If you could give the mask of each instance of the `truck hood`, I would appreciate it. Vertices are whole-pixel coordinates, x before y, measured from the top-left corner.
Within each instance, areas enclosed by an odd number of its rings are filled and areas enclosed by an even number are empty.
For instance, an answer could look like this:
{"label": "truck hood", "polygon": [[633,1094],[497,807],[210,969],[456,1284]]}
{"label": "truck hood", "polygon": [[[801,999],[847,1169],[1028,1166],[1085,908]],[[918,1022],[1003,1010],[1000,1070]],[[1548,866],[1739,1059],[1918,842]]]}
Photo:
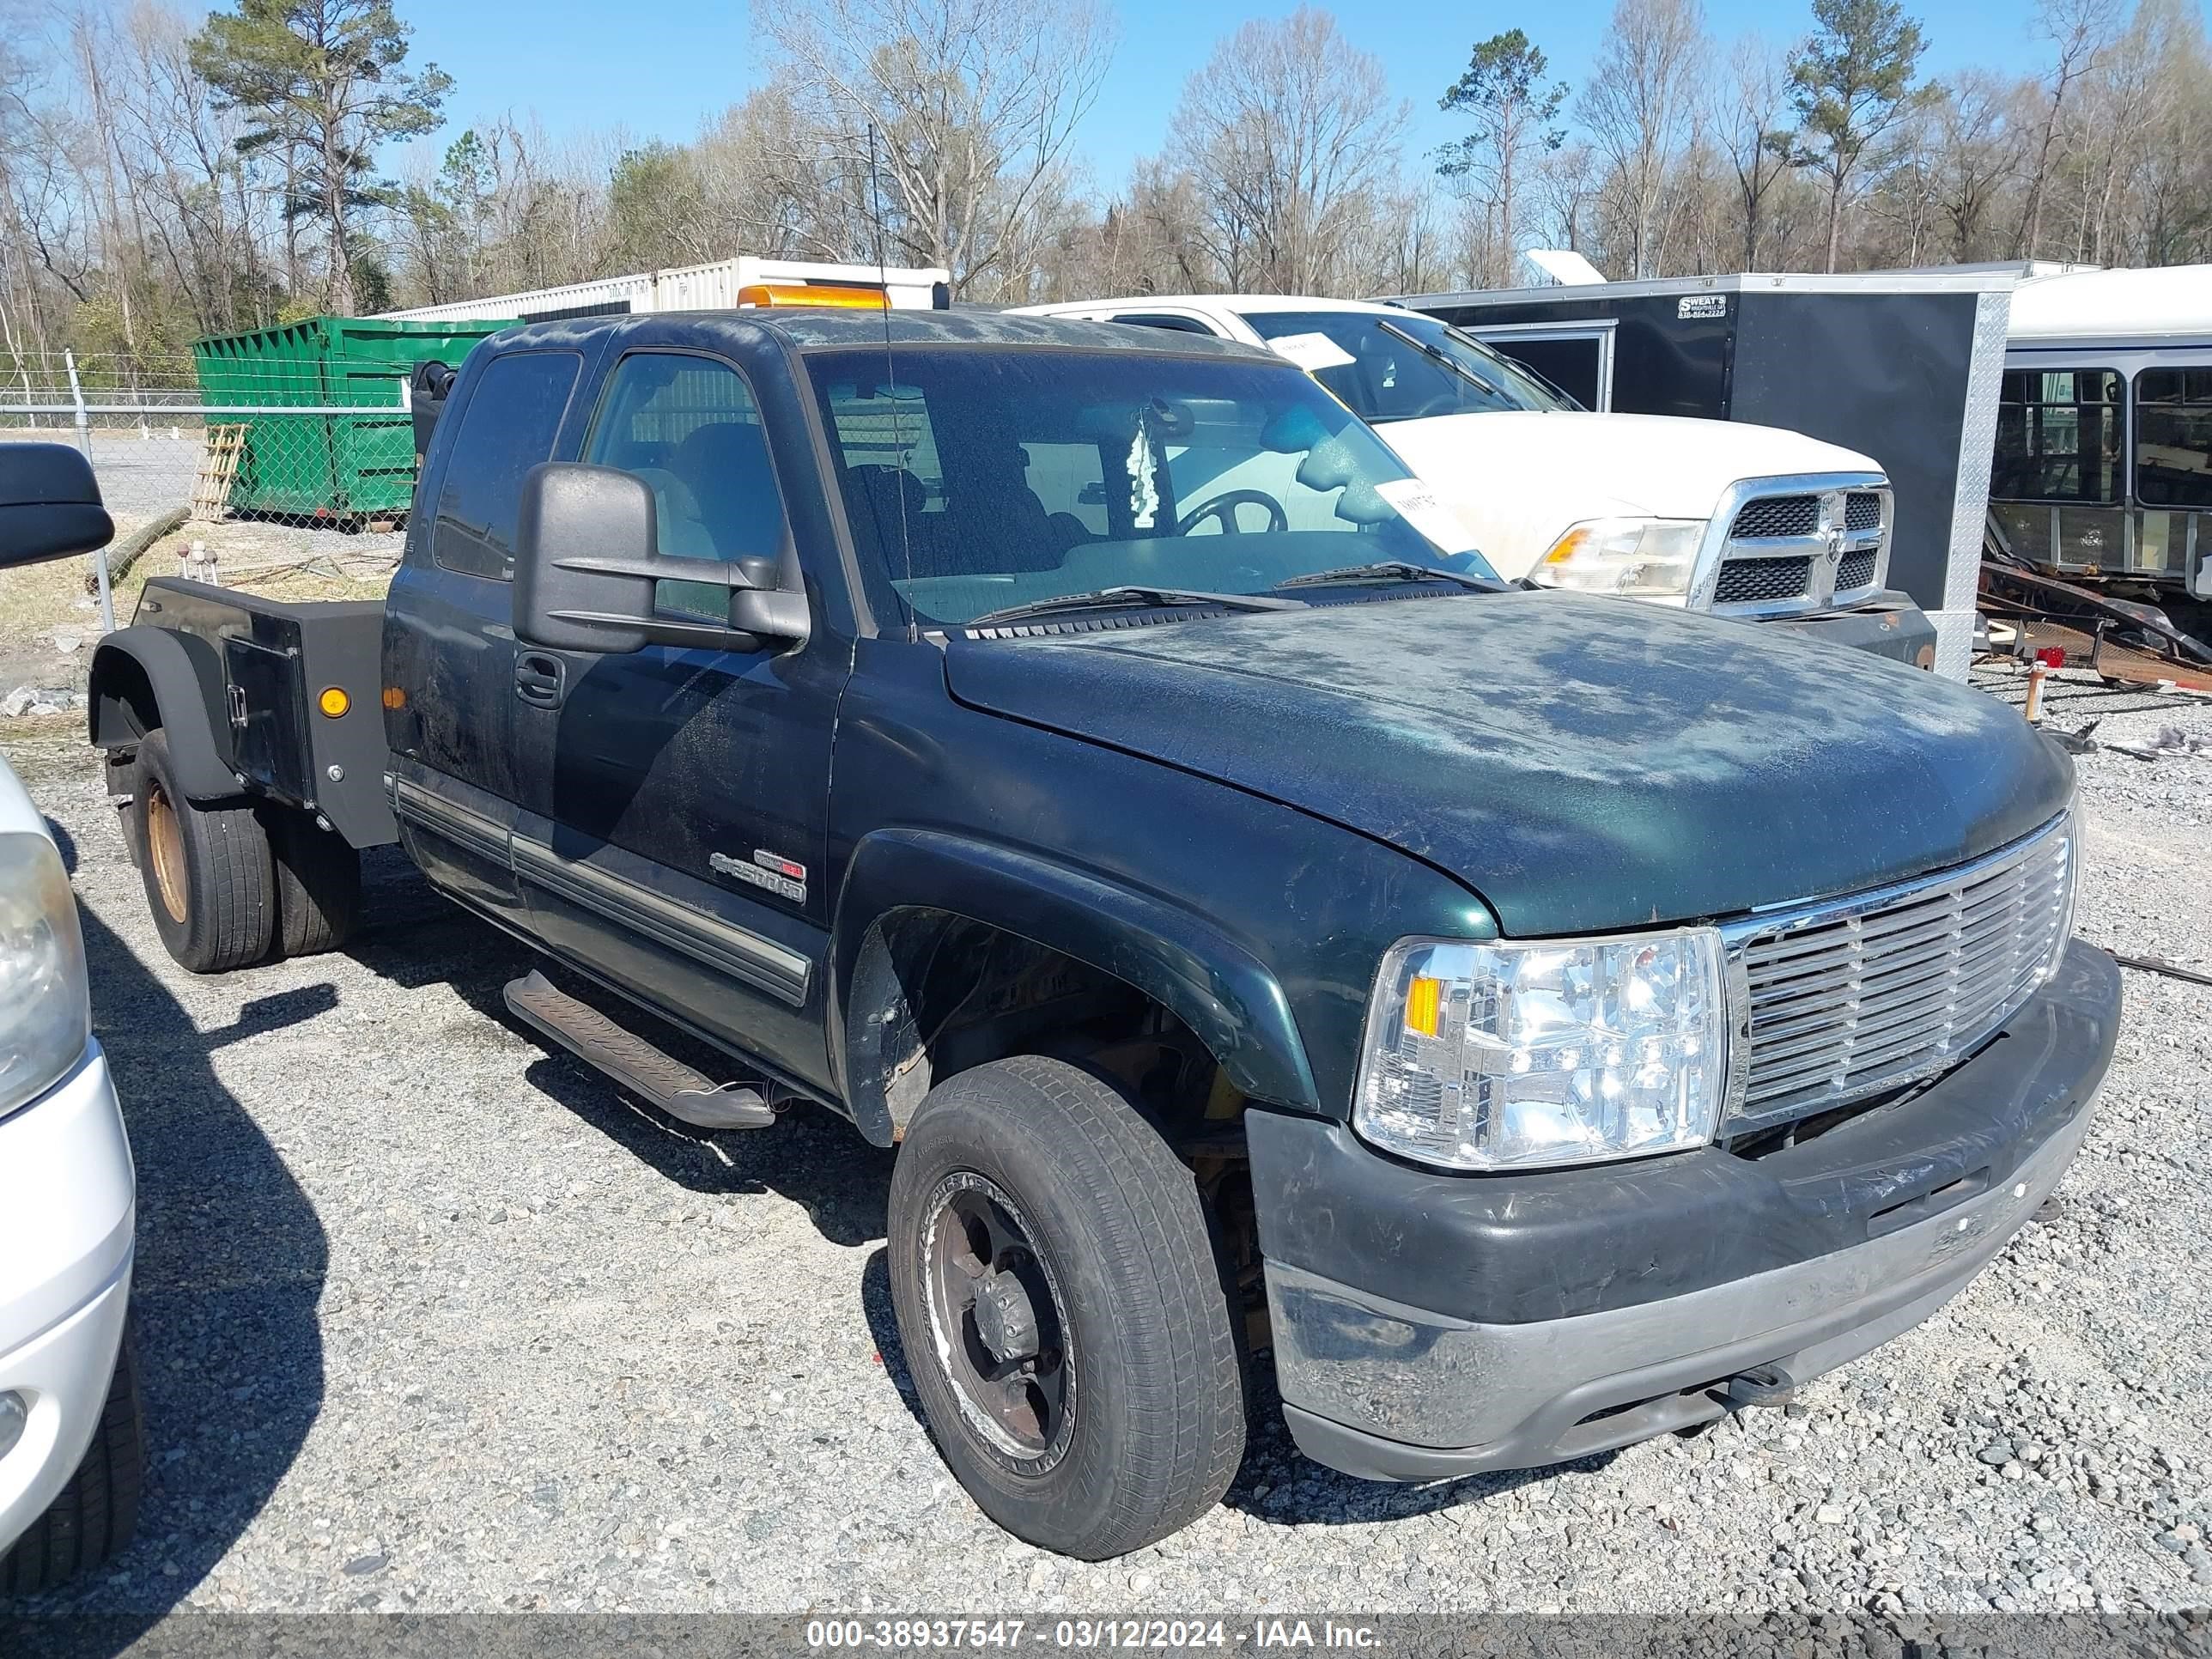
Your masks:
{"label": "truck hood", "polygon": [[[1860,653],[1638,604],[1563,592],[1514,592],[1314,608],[1067,635],[947,642],[951,694],[972,707],[1172,764],[1374,837],[1456,876],[1486,900],[1509,937],[1601,931],[1717,916],[1902,880],[1979,855],[2030,831],[2061,809],[2073,788],[2069,760],[2006,706],[1972,690]],[[1266,848],[1242,848],[1224,856],[1266,857]]]}
{"label": "truck hood", "polygon": [[1571,523],[1602,517],[1711,518],[1723,489],[1740,479],[1796,474],[1881,471],[1878,463],[1862,454],[1780,428],[1687,417],[1583,412],[1498,411],[1392,422],[1376,429],[1409,468],[1454,506],[1486,555],[1509,578],[1522,574]]}

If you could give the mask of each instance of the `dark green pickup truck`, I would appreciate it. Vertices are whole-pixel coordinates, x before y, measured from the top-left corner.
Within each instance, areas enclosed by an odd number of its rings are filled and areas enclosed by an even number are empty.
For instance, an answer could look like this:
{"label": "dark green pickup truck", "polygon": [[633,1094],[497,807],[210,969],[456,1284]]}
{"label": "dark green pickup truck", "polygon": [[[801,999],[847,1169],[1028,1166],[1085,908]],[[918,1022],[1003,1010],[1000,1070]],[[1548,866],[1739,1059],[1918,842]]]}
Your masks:
{"label": "dark green pickup truck", "polygon": [[[887,1231],[903,1358],[946,1460],[981,1507],[1024,1539],[1086,1558],[1130,1551],[1185,1524],[1222,1496],[1244,1448],[1250,1367],[1270,1362],[1297,1443],[1335,1468],[1390,1480],[1553,1463],[1764,1404],[1923,1319],[1994,1255],[2058,1182],[2082,1136],[2114,1042],[2119,988],[2109,958],[2069,939],[2079,845],[2068,760],[1999,702],[1893,662],[1622,601],[1505,588],[1472,550],[1436,544],[1419,489],[1370,432],[1292,366],[1226,342],[1029,318],[770,312],[607,319],[519,328],[467,358],[430,441],[403,564],[383,611],[277,605],[163,580],[94,662],[92,718],[164,938],[187,967],[212,971],[343,942],[357,906],[356,848],[396,838],[440,890],[541,950],[547,967],[509,988],[514,1013],[678,1118],[713,1127],[769,1127],[786,1101],[817,1102],[897,1153]],[[709,1078],[624,1029],[634,1002],[729,1057]]]}

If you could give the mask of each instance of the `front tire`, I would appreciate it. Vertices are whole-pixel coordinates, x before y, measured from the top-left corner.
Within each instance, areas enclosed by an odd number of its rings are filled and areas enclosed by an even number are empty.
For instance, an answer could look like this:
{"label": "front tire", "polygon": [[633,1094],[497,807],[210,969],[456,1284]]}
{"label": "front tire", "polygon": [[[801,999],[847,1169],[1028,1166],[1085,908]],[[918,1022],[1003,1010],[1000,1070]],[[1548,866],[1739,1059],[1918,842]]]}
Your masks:
{"label": "front tire", "polygon": [[1015,1536],[1058,1553],[1090,1560],[1126,1554],[1178,1530],[1218,1503],[1242,1460],[1246,1434],[1243,1382],[1230,1297],[1193,1177],[1152,1127],[1108,1083],[1060,1060],[1024,1055],[963,1072],[931,1091],[916,1113],[893,1170],[889,1219],[890,1276],[896,1319],[921,1407],[948,1466],[986,1513]]}
{"label": "front tire", "polygon": [[60,1494],[0,1558],[0,1595],[30,1595],[48,1589],[112,1558],[127,1544],[136,1528],[143,1487],[144,1432],[132,1340],[126,1330],[100,1420],[82,1462]]}
{"label": "front tire", "polygon": [[165,947],[179,964],[198,974],[215,974],[258,962],[268,955],[274,934],[276,912],[273,863],[268,838],[252,805],[204,807],[188,799],[178,781],[163,732],[157,730],[143,737],[137,750],[132,834],[149,908]]}

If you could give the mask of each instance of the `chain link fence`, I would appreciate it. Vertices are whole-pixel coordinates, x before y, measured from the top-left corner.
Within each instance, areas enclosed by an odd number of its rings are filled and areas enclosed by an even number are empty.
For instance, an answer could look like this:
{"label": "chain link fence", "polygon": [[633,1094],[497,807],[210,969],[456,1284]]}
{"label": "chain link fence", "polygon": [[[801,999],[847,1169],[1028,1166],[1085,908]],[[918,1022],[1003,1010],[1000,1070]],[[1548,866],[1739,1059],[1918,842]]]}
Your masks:
{"label": "chain link fence", "polygon": [[80,447],[90,459],[118,532],[108,557],[115,577],[160,549],[141,574],[179,574],[236,585],[297,571],[373,592],[397,562],[416,471],[414,428],[404,364],[343,358],[258,360],[228,358],[205,350],[168,357],[79,356],[71,353],[0,355],[0,441],[64,441]]}

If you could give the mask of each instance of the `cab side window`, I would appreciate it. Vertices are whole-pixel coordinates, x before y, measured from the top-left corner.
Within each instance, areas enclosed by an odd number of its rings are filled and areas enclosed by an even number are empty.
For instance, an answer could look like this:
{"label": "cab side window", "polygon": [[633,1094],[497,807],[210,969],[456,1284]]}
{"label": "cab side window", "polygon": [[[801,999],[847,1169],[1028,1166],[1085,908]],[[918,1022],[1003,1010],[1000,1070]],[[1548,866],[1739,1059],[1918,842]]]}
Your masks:
{"label": "cab side window", "polygon": [[446,570],[496,580],[511,580],[514,538],[522,479],[532,468],[550,459],[580,368],[580,357],[574,352],[512,352],[494,358],[479,378],[465,408],[439,489],[432,539],[432,559]]}
{"label": "cab side window", "polygon": [[[744,558],[779,559],[785,543],[785,519],[757,405],[744,380],[729,365],[708,358],[666,352],[643,352],[623,359],[611,375],[582,459],[634,473],[649,484],[655,498],[658,550],[663,556],[731,562]],[[727,615],[728,590],[712,584],[663,581],[656,592],[657,606],[681,615],[720,619]]]}

